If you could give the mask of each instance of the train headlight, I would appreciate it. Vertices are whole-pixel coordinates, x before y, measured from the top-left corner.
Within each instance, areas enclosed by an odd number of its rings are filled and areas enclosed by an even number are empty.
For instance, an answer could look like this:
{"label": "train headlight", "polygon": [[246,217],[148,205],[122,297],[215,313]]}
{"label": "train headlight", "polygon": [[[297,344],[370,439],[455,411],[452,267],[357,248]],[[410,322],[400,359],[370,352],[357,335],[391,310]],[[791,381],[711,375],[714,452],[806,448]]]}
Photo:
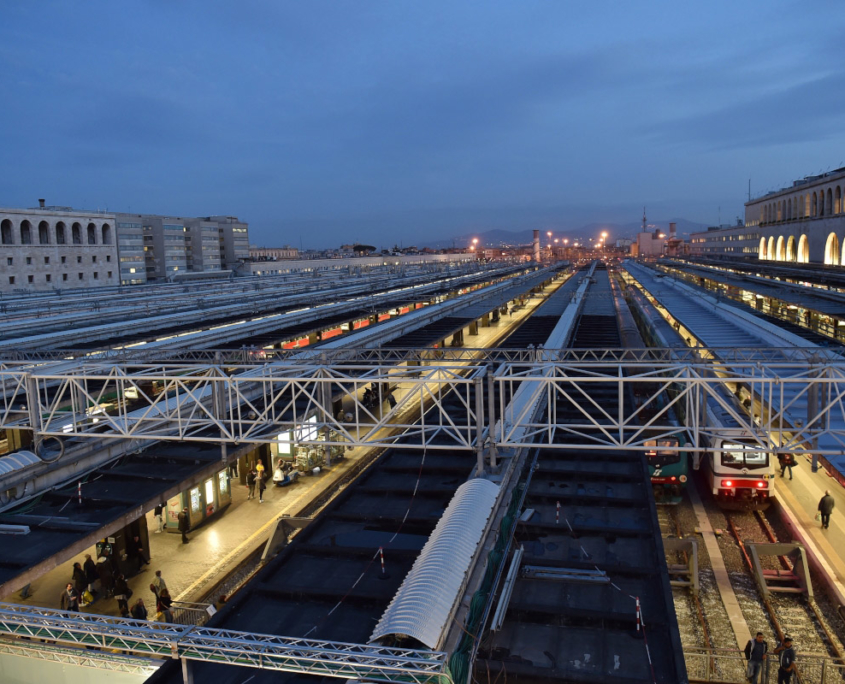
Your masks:
{"label": "train headlight", "polygon": [[759,488],[764,488],[767,486],[765,481],[759,481],[757,482],[756,483],[756,487]]}
{"label": "train headlight", "polygon": [[734,484],[732,480],[722,480],[722,486],[725,487],[730,488],[734,486]]}
{"label": "train headlight", "polygon": [[681,475],[679,478],[680,482],[682,483],[686,483],[688,478],[687,477],[686,475]]}

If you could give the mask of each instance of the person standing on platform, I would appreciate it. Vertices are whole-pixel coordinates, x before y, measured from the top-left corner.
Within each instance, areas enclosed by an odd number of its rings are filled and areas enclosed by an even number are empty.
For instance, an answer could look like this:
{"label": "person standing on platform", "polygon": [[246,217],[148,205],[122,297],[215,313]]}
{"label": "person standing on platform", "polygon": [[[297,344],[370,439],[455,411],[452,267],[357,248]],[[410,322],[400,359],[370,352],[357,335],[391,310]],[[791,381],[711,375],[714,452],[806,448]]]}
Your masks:
{"label": "person standing on platform", "polygon": [[152,582],[150,587],[157,599],[160,594],[161,594],[162,590],[167,588],[166,583],[161,574],[161,570],[155,570],[155,577]]}
{"label": "person standing on platform", "polygon": [[161,533],[164,529],[164,505],[160,503],[154,508],[154,515],[156,519],[157,524],[157,528],[154,533]]}
{"label": "person standing on platform", "polygon": [[263,471],[260,471],[257,477],[258,482],[257,482],[259,494],[259,503],[263,503],[263,498],[264,492],[266,488],[266,479],[264,475]]}
{"label": "person standing on platform", "polygon": [[73,583],[68,583],[65,590],[61,593],[60,602],[61,610],[65,610],[75,612],[79,612],[79,596],[74,587]]}
{"label": "person standing on platform", "polygon": [[835,505],[835,500],[831,495],[829,490],[826,490],[824,495],[819,502],[818,509],[820,516],[822,528],[827,529],[829,528],[830,517]]}
{"label": "person standing on platform", "polygon": [[173,615],[171,611],[171,606],[173,602],[168,590],[164,588],[158,597],[157,604],[157,611],[163,614],[165,622],[169,623],[173,623]]}
{"label": "person standing on platform", "polygon": [[178,528],[182,537],[182,544],[187,544],[189,541],[187,534],[190,528],[190,520],[187,507],[184,507],[178,516]]}
{"label": "person standing on platform", "polygon": [[779,454],[778,458],[781,470],[780,473],[781,478],[783,478],[787,469],[789,470],[790,480],[794,479],[792,469],[796,462],[793,454]]}
{"label": "person standing on platform", "polygon": [[79,562],[75,562],[73,565],[73,569],[72,578],[76,592],[81,596],[82,592],[86,589],[88,582],[85,572]]}
{"label": "person standing on platform", "polygon": [[148,613],[142,598],[139,598],[133,606],[131,610],[131,615],[133,619],[140,620],[147,620]]}
{"label": "person standing on platform", "polygon": [[92,595],[96,594],[95,584],[99,579],[99,574],[97,570],[97,567],[90,554],[86,554],[86,559],[83,565],[83,568],[88,586],[88,590]]}
{"label": "person standing on platform", "polygon": [[779,657],[778,678],[778,684],[791,684],[792,675],[796,669],[795,661],[796,655],[793,646],[792,638],[785,635],[783,643],[778,646],[774,652]]}
{"label": "person standing on platform", "polygon": [[747,663],[746,678],[752,684],[758,684],[758,679],[762,670],[764,662],[767,657],[768,645],[762,632],[757,632],[756,637],[748,642],[744,650]]}
{"label": "person standing on platform", "polygon": [[114,578],[111,566],[106,557],[102,556],[98,558],[97,565],[97,571],[101,586],[107,598],[113,595]]}
{"label": "person standing on platform", "polygon": [[256,471],[252,468],[248,473],[246,478],[246,482],[248,489],[248,500],[254,499],[255,495],[256,477]]}
{"label": "person standing on platform", "polygon": [[115,579],[114,588],[114,596],[118,603],[118,606],[122,616],[128,612],[128,599],[130,598],[131,594],[127,581],[122,573],[118,573]]}

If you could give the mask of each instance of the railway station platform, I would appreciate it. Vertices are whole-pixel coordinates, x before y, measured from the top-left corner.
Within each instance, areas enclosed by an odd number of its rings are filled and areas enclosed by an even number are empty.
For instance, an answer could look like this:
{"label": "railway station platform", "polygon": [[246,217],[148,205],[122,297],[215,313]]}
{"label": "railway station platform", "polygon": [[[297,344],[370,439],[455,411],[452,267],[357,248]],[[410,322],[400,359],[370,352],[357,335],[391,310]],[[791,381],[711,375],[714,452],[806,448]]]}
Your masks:
{"label": "railway station platform", "polygon": [[[845,489],[821,467],[816,473],[812,472],[810,458],[799,455],[798,465],[793,468],[793,479],[789,480],[789,470],[783,479],[777,473],[775,481],[776,497],[796,540],[802,543],[818,565],[816,569],[829,579],[829,587],[843,615],[845,603]],[[815,520],[819,501],[827,489],[835,499],[835,508],[831,516],[829,529],[822,529],[820,521]]]}
{"label": "railway station platform", "polygon": [[[283,515],[297,516],[341,479],[368,454],[361,448],[346,452],[349,456],[316,475],[303,476],[287,487],[269,486],[265,492],[264,503],[247,499],[247,488],[232,480],[232,502],[219,518],[189,533],[189,543],[182,545],[180,534],[165,532],[156,535],[157,524],[151,511],[147,513],[150,562],[140,573],[127,580],[133,592],[130,605],[142,597],[149,610],[155,606],[154,597],[149,588],[156,570],[160,570],[175,601],[194,602],[202,600],[215,585],[246,559],[269,538],[277,518]],[[23,600],[18,592],[4,598],[5,602],[58,608],[60,595],[72,575],[74,562],[84,562],[86,552],[96,558],[96,550],[92,547],[77,557],[60,565],[31,584],[29,597]],[[120,615],[116,599],[98,598],[82,611],[110,615]]]}
{"label": "railway station platform", "polygon": [[[247,500],[247,488],[232,479],[232,502],[219,517],[189,533],[190,543],[183,545],[179,534],[167,532],[156,534],[157,525],[151,510],[146,513],[149,536],[150,563],[127,581],[133,593],[129,606],[142,597],[153,619],[154,597],[149,588],[157,569],[161,571],[172,597],[178,602],[198,602],[219,597],[219,592],[209,593],[263,545],[272,533],[277,519],[285,515],[296,517],[313,508],[312,503],[323,498],[353,469],[375,456],[372,448],[357,447],[345,452],[345,457],[315,475],[304,475],[286,487],[267,486],[263,504],[256,500]],[[71,579],[74,562],[84,563],[86,552],[96,559],[96,551],[93,546],[31,582],[26,599],[17,591],[2,598],[4,602],[58,608],[61,593]],[[521,323],[562,284],[556,280],[543,294],[529,296],[524,307],[486,327],[477,326],[477,334],[465,338],[466,347],[481,348],[492,346]],[[116,599],[106,599],[101,596],[81,611],[109,615],[119,615]],[[400,385],[393,392],[398,401],[409,390]],[[352,399],[345,401],[345,408],[352,409]]]}

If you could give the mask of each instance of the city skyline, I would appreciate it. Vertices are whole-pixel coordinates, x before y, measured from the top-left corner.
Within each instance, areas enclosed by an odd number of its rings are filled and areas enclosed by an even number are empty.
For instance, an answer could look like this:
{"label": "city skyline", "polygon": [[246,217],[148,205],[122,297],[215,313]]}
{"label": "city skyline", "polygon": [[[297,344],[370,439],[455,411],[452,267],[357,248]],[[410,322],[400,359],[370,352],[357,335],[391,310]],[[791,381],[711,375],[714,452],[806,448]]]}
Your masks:
{"label": "city skyline", "polygon": [[480,3],[428,4],[424,6],[263,3],[250,6],[154,3],[130,8],[93,3],[77,7],[10,2],[0,10],[0,59],[6,104],[0,111],[0,159],[7,170],[0,193],[0,205],[30,207],[44,196],[49,204],[178,215],[234,214],[249,222],[252,242],[310,247],[348,242],[424,242],[485,230],[570,229],[589,222],[634,223],[646,203],[652,216],[679,216],[701,223],[729,223],[742,214],[750,177],[752,197],[790,184],[794,177],[840,167],[845,133],[837,117],[845,98],[841,34],[845,20],[830,1],[808,14],[791,2],[713,3],[695,9],[662,2],[634,9],[601,2],[582,7],[538,2],[491,8]]}

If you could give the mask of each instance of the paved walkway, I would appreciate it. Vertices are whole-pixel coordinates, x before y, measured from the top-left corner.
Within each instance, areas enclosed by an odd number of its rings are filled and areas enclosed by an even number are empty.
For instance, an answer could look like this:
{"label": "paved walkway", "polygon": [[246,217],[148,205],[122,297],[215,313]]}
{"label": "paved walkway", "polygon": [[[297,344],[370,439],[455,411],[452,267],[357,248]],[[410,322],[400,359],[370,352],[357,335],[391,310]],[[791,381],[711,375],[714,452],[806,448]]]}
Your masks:
{"label": "paved walkway", "polygon": [[[247,500],[247,490],[235,478],[232,482],[232,503],[222,514],[189,534],[190,543],[183,545],[179,534],[166,532],[159,534],[153,532],[158,529],[151,510],[147,515],[151,563],[127,582],[133,591],[130,606],[140,597],[144,599],[148,609],[154,608],[154,596],[148,587],[159,569],[173,598],[178,601],[196,601],[206,594],[215,581],[225,576],[252,552],[269,538],[277,519],[283,515],[295,516],[328,489],[370,453],[370,449],[359,447],[347,452],[344,459],[323,470],[317,475],[304,475],[285,488],[267,487],[263,504],[255,500]],[[83,562],[86,552],[97,558],[94,547],[61,565],[32,583],[29,598],[21,599],[18,592],[2,599],[7,602],[48,607],[59,607],[60,594],[71,579],[73,562]],[[545,297],[530,297],[523,308],[487,327],[478,327],[478,335],[464,337],[466,347],[481,348],[492,346],[511,328],[522,322],[544,301]],[[82,611],[100,614],[119,615],[116,599],[98,598]],[[545,296],[554,292],[562,282],[558,280],[544,291]],[[394,393],[399,400],[407,389],[400,387]]]}
{"label": "paved walkway", "polygon": [[[816,556],[822,568],[832,579],[832,587],[839,605],[845,606],[845,489],[821,467],[816,473],[812,472],[809,458],[799,456],[799,465],[793,468],[793,480],[789,480],[789,470],[784,478],[776,477],[775,488],[776,494],[792,527],[797,540],[802,542],[809,551]],[[824,530],[815,518],[819,501],[828,489],[836,502],[829,529]]]}

